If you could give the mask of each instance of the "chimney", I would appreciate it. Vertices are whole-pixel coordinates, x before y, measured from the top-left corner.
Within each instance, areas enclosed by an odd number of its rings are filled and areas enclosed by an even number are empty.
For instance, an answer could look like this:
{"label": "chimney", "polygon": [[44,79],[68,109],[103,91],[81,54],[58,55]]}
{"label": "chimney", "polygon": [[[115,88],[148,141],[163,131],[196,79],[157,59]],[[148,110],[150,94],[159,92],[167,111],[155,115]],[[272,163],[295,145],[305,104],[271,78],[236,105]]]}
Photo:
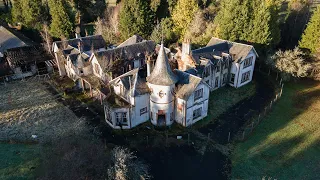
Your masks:
{"label": "chimney", "polygon": [[78,41],[78,49],[80,52],[81,54],[83,51],[83,45],[81,41]]}
{"label": "chimney", "polygon": [[154,64],[154,60],[153,62],[152,57],[151,55],[147,55],[147,62],[146,60],[147,68],[147,77],[150,76],[150,75],[152,72]]}
{"label": "chimney", "polygon": [[190,55],[191,54],[191,50],[190,39],[186,39],[182,44],[182,54],[185,54]]}
{"label": "chimney", "polygon": [[77,26],[75,32],[76,32],[75,35],[77,39],[82,37],[81,36],[81,34],[80,36],[81,30],[79,26]]}

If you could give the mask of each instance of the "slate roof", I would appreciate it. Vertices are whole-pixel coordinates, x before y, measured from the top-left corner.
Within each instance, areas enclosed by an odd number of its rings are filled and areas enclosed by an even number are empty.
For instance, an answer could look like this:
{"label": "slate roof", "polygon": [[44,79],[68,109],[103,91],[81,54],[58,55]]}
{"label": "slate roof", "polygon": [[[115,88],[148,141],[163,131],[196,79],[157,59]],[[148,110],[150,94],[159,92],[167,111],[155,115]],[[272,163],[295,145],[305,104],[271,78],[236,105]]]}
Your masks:
{"label": "slate roof", "polygon": [[26,46],[27,44],[21,40],[16,36],[8,30],[2,26],[0,26],[0,51],[2,54],[5,50],[18,47]]}
{"label": "slate roof", "polygon": [[174,72],[177,76],[178,76],[179,80],[177,83],[177,88],[176,97],[181,99],[188,100],[190,96],[195,90],[200,83],[201,83],[202,79],[194,75],[188,74],[190,73],[183,72],[179,70],[175,69]]}
{"label": "slate roof", "polygon": [[11,68],[19,67],[19,66],[36,62],[36,63],[43,62],[45,61],[54,59],[54,57],[46,52],[44,48],[40,45],[36,45],[38,46],[26,46],[8,49],[5,54],[5,56]]}
{"label": "slate roof", "polygon": [[172,72],[167,56],[164,49],[164,45],[162,44],[160,49],[158,55],[154,68],[150,75],[150,76],[147,77],[148,84],[149,83],[157,85],[161,85],[166,86],[170,85],[175,84],[178,80],[177,76]]}
{"label": "slate roof", "polygon": [[118,49],[120,47],[122,47],[135,44],[140,42],[145,41],[141,36],[138,35],[134,35],[132,36],[123,42],[118,46],[117,45]]}
{"label": "slate roof", "polygon": [[109,82],[111,86],[112,85],[116,85],[118,82],[120,80],[125,88],[128,92],[129,94],[131,91],[131,95],[134,97],[136,96],[145,94],[150,92],[150,91],[146,83],[146,79],[145,78],[140,76],[139,73],[139,68],[137,68],[135,69],[130,71],[116,78]]}
{"label": "slate roof", "polygon": [[83,50],[84,51],[90,51],[92,48],[96,50],[96,49],[105,48],[107,45],[102,36],[100,35],[92,35],[94,36],[89,36],[72,39],[71,39],[64,41],[58,41],[54,42],[58,47],[60,50],[64,50],[65,49],[64,44],[68,43],[67,44],[74,48],[78,48],[78,43],[81,42]]}
{"label": "slate roof", "polygon": [[122,47],[118,47],[114,49],[110,49],[103,51],[95,52],[94,55],[97,59],[102,69],[105,71],[108,66],[109,65],[113,63],[117,58],[119,58],[123,60],[130,60],[138,58],[144,58],[144,53],[149,53],[154,52],[155,48],[155,43],[152,41],[144,41],[142,42]]}
{"label": "slate roof", "polygon": [[231,55],[234,61],[239,62],[241,62],[249,54],[252,49],[256,54],[258,56],[253,46],[245,44],[228,41],[213,37],[209,42],[205,48],[202,48],[198,50],[193,51],[191,51],[196,53],[203,52],[209,52],[214,50],[220,52],[220,51],[223,52],[227,53]]}

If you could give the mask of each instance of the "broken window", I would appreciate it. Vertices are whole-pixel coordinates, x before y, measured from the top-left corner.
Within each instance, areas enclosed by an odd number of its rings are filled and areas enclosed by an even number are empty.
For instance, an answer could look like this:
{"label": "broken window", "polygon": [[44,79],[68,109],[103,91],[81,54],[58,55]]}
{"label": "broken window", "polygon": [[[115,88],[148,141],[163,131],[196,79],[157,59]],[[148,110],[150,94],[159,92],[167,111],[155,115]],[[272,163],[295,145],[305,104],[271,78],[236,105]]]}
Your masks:
{"label": "broken window", "polygon": [[195,101],[203,97],[203,89],[202,88],[200,89],[195,91],[194,96],[194,101]]}
{"label": "broken window", "polygon": [[140,116],[146,113],[147,113],[147,107],[140,109]]}
{"label": "broken window", "polygon": [[219,77],[216,77],[215,83],[215,87],[218,87],[219,81]]}
{"label": "broken window", "polygon": [[231,73],[230,82],[231,83],[233,84],[235,79],[235,74]]}
{"label": "broken window", "polygon": [[253,57],[252,56],[244,60],[244,67],[242,68],[245,68],[251,66],[252,64]]}
{"label": "broken window", "polygon": [[117,112],[116,114],[115,112],[116,118],[116,123],[118,126],[121,125],[128,125],[127,113],[125,112]]}
{"label": "broken window", "polygon": [[193,111],[193,119],[195,119],[199,117],[201,117],[202,107],[199,108]]}
{"label": "broken window", "polygon": [[241,83],[243,83],[249,80],[250,76],[250,71],[247,72],[242,74]]}

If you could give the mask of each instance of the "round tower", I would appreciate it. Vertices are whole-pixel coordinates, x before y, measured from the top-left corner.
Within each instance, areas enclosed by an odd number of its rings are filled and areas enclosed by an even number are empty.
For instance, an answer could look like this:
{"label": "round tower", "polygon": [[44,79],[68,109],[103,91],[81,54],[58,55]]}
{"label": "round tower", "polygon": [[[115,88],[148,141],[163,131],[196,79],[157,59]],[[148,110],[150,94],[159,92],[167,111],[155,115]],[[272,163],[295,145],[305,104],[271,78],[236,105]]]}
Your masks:
{"label": "round tower", "polygon": [[158,126],[168,126],[172,124],[175,118],[174,109],[174,96],[173,91],[174,93],[175,84],[178,80],[177,76],[173,73],[170,67],[167,56],[165,52],[163,43],[160,48],[156,62],[152,72],[147,78],[148,86],[151,91],[150,96],[150,116],[152,124]]}

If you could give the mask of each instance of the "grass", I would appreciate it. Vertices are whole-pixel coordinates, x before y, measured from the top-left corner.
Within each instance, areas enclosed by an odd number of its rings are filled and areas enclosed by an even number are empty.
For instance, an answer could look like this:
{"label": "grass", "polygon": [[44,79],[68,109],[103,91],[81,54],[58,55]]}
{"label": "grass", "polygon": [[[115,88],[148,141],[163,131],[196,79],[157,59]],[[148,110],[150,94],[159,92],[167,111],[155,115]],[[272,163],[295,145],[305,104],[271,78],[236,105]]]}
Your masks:
{"label": "grass", "polygon": [[283,96],[274,107],[270,114],[266,116],[250,137],[244,142],[236,145],[232,156],[232,177],[235,179],[262,179],[262,177],[271,177],[275,179],[320,179],[319,169],[320,171],[320,84],[313,82],[285,83]]}
{"label": "grass", "polygon": [[254,95],[256,87],[254,82],[250,83],[237,89],[232,87],[223,87],[210,93],[209,105],[208,112],[208,116],[202,120],[196,123],[195,127],[201,127],[213,122],[218,119],[219,116],[226,112],[229,108],[233,106],[239,102]]}
{"label": "grass", "polygon": [[1,161],[0,166],[0,179],[5,180],[13,179],[11,180],[35,179],[35,170],[36,168],[39,164],[39,153],[40,155],[39,145],[35,144],[36,145],[14,144],[0,143],[0,157]]}

